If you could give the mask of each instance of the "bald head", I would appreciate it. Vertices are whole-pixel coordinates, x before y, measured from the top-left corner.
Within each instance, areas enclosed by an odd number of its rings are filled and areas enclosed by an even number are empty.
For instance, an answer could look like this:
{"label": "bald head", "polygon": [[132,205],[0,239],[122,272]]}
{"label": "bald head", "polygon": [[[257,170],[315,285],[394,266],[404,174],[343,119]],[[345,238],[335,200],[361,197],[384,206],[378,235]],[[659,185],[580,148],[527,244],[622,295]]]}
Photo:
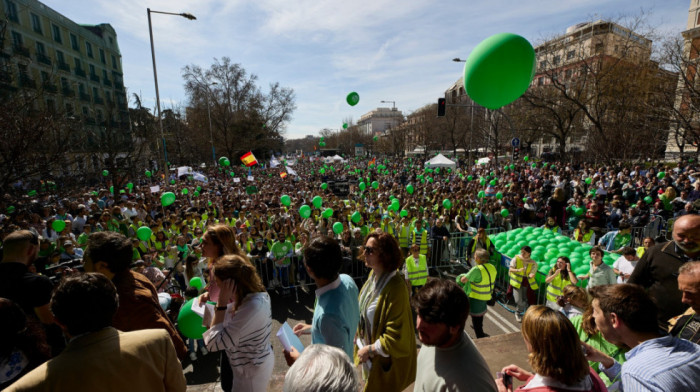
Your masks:
{"label": "bald head", "polygon": [[673,227],[673,239],[677,246],[685,253],[689,255],[695,255],[700,253],[700,215],[694,214],[692,215],[684,215],[676,220]]}
{"label": "bald head", "polygon": [[3,262],[21,262],[28,265],[36,259],[39,246],[39,239],[37,235],[28,230],[18,230],[7,235],[3,240]]}
{"label": "bald head", "polygon": [[683,264],[679,270],[678,283],[678,288],[682,295],[682,302],[687,305],[693,308],[694,312],[700,312],[700,261],[691,261]]}

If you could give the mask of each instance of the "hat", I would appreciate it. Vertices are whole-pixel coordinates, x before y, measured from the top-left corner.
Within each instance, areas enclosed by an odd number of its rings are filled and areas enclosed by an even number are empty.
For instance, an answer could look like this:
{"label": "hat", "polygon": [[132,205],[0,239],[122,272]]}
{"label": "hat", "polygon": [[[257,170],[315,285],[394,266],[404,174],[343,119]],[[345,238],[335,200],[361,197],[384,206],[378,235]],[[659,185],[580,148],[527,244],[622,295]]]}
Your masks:
{"label": "hat", "polygon": [[264,242],[265,241],[261,238],[257,238],[255,241],[256,243],[260,242]]}
{"label": "hat", "polygon": [[74,246],[73,242],[69,241],[65,241],[63,244],[63,246],[64,248],[68,246]]}

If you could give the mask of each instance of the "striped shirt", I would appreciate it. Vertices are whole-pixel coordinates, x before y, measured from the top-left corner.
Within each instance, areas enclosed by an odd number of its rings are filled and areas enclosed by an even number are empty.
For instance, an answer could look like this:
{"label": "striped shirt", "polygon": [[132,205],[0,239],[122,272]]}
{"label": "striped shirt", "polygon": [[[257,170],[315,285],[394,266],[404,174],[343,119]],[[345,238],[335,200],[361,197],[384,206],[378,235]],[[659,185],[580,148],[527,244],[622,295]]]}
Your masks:
{"label": "striped shirt", "polygon": [[272,328],[271,317],[271,308],[269,295],[265,292],[248,294],[234,314],[227,312],[223,323],[217,324],[203,334],[203,338],[207,348],[211,351],[225,350],[234,373],[243,372],[248,373],[256,367],[266,368],[269,363],[274,361],[270,340]]}
{"label": "striped shirt", "polygon": [[621,382],[619,391],[634,392],[638,391],[679,392],[692,392],[700,390],[700,346],[685,340],[667,336],[648,340],[635,347],[626,354],[627,361],[621,366],[617,361],[608,369],[604,368],[601,363],[599,366],[611,380],[618,378]]}

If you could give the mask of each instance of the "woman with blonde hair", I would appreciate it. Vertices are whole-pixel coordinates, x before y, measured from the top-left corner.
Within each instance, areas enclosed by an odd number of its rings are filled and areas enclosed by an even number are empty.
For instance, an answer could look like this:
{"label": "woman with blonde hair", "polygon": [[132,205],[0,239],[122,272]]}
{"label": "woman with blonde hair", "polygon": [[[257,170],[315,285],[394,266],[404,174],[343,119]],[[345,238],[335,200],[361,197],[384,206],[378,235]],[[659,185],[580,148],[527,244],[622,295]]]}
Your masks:
{"label": "woman with blonde hair", "polygon": [[230,388],[224,391],[266,391],[271,377],[274,365],[274,355],[271,347],[270,338],[272,332],[270,299],[254,266],[243,256],[239,254],[220,256],[213,265],[214,280],[220,289],[213,319],[210,328],[202,336],[209,351],[222,351],[226,354],[233,376],[233,382]]}
{"label": "woman with blonde hair", "polygon": [[[562,313],[541,305],[529,307],[523,318],[522,325],[522,334],[529,353],[528,361],[535,373],[527,371],[513,364],[502,369],[503,373],[526,383],[515,391],[576,391],[589,392],[608,391],[598,375],[590,368],[582,350],[579,337],[573,325]],[[512,386],[508,389],[503,382],[503,378],[498,378],[496,382],[499,392],[512,391]]]}

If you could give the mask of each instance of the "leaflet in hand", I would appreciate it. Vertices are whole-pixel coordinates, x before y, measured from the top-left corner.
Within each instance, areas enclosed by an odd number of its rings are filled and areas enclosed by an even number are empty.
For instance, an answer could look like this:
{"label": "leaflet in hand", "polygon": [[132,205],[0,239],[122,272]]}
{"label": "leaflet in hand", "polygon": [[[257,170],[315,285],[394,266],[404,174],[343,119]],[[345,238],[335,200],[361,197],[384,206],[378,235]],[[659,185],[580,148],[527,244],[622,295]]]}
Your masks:
{"label": "leaflet in hand", "polygon": [[304,348],[303,344],[293,331],[289,324],[285,321],[281,327],[278,331],[276,335],[280,341],[286,351],[290,351],[293,346],[299,353],[303,352]]}

